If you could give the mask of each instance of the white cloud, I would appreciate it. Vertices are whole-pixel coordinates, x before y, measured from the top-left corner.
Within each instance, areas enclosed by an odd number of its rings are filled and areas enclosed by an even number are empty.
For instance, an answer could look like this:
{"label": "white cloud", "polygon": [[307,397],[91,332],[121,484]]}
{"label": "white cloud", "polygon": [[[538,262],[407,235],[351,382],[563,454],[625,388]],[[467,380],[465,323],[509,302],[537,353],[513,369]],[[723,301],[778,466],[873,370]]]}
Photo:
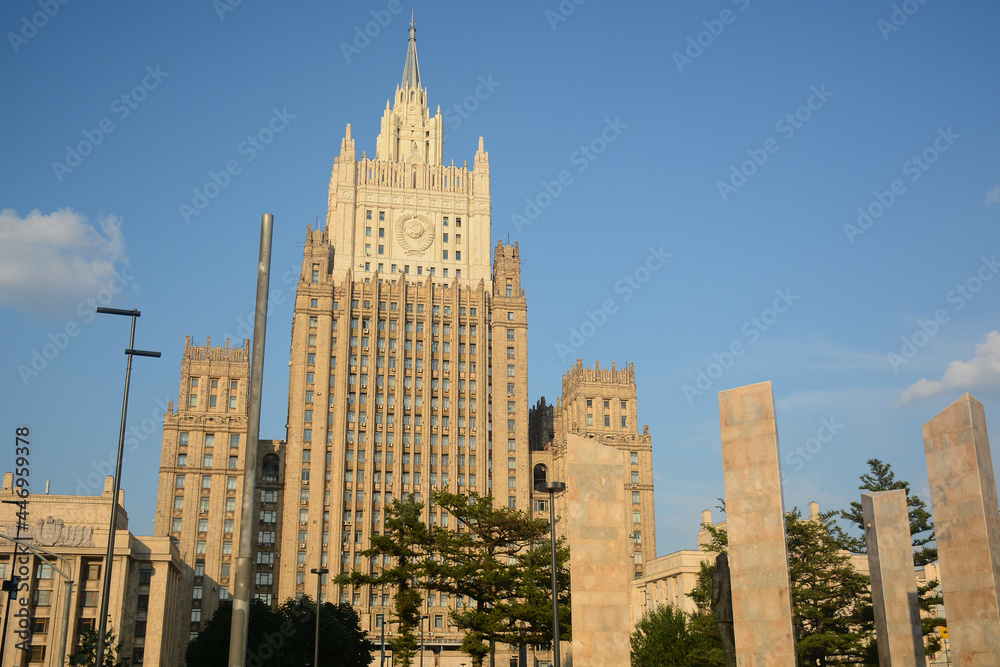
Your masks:
{"label": "white cloud", "polygon": [[975,347],[976,354],[971,361],[951,361],[941,380],[930,380],[923,378],[902,392],[896,407],[912,402],[935,396],[947,391],[953,392],[977,389],[1000,387],[1000,331],[991,331],[986,337],[984,341]]}
{"label": "white cloud", "polygon": [[1000,185],[997,185],[988,191],[986,197],[987,205],[1000,203]]}
{"label": "white cloud", "polygon": [[112,216],[98,218],[99,228],[87,223],[86,217],[69,209],[62,209],[46,215],[35,209],[22,219],[14,209],[0,210],[0,305],[28,311],[54,314],[70,310],[84,298],[95,296],[112,281],[116,266],[128,266],[120,219]]}

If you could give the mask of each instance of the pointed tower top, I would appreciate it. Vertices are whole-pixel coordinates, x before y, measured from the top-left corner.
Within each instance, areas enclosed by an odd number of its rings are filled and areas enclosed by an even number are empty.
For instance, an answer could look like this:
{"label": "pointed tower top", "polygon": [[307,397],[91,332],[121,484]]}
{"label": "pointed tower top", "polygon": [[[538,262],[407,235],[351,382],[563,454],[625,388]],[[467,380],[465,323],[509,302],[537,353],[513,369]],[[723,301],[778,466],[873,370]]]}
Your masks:
{"label": "pointed tower top", "polygon": [[411,13],[411,22],[409,30],[409,36],[408,47],[401,86],[405,89],[406,87],[417,88],[421,87],[417,55],[415,34],[416,30],[412,12]]}

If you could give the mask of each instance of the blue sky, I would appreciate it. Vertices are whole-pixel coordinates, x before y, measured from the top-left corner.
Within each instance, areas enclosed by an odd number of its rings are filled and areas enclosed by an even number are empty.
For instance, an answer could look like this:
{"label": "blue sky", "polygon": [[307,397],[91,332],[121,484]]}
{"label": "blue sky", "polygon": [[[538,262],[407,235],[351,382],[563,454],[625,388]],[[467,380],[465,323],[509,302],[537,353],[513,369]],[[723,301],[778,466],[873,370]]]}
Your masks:
{"label": "blue sky", "polygon": [[[999,6],[989,2],[764,3],[753,0],[650,4],[554,1],[535,3],[420,3],[415,6],[422,81],[446,118],[445,160],[471,161],[481,134],[492,162],[493,238],[519,242],[529,313],[530,394],[554,400],[572,362],[635,362],[641,419],[653,433],[659,553],[694,547],[699,513],[723,494],[717,391],[771,379],[776,397],[787,506],[837,508],[857,499],[857,479],[871,456],[886,460],[929,501],[920,426],[968,390],[985,404],[988,419],[1000,424],[1000,268],[995,265],[1000,237]],[[4,86],[0,172],[0,383],[0,424],[12,443],[15,426],[31,426],[33,490],[51,480],[53,493],[97,492],[116,448],[129,320],[91,314],[96,302],[141,310],[135,347],[163,352],[163,358],[134,361],[129,422],[136,431],[122,474],[133,531],[152,532],[164,402],[177,400],[183,340],[243,339],[251,320],[261,213],[274,213],[275,227],[262,437],[284,437],[291,308],[306,226],[324,215],[330,169],[348,122],[360,150],[373,152],[380,116],[402,74],[410,6],[397,3],[244,2],[100,3],[15,0],[0,7],[0,72]]]}

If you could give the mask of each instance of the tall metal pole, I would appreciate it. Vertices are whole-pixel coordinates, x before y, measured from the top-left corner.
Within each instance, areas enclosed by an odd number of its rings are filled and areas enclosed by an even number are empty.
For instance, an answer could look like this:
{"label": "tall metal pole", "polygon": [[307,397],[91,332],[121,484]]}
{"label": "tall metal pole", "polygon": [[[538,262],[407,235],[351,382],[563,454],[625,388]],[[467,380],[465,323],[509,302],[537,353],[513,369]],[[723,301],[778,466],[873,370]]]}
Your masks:
{"label": "tall metal pole", "polygon": [[161,357],[160,353],[133,349],[136,321],[141,314],[137,309],[128,310],[98,307],[96,313],[131,316],[131,328],[129,346],[125,351],[127,362],[117,458],[111,502],[108,542],[104,569],[96,651],[96,665],[103,665],[105,649],[113,559],[118,513],[118,506],[125,439],[131,368],[133,356]]}
{"label": "tall metal pole", "polygon": [[561,482],[542,482],[536,485],[536,491],[549,493],[550,518],[551,566],[553,625],[553,667],[561,667],[560,659],[559,634],[558,594],[557,571],[557,557],[555,527],[554,494],[566,490],[566,484]]}
{"label": "tall metal pole", "polygon": [[255,495],[258,441],[259,437],[263,371],[273,223],[273,214],[265,213],[262,217],[253,339],[248,413],[248,430],[243,479],[243,489],[240,525],[240,537],[235,570],[232,621],[228,667],[244,667],[248,643],[249,614],[251,578],[252,527]]}
{"label": "tall metal pole", "polygon": [[320,603],[321,587],[323,576],[329,573],[329,569],[320,567],[311,569],[311,573],[317,574],[316,607],[316,620],[314,646],[314,660],[313,667],[319,667],[319,647],[320,625]]}

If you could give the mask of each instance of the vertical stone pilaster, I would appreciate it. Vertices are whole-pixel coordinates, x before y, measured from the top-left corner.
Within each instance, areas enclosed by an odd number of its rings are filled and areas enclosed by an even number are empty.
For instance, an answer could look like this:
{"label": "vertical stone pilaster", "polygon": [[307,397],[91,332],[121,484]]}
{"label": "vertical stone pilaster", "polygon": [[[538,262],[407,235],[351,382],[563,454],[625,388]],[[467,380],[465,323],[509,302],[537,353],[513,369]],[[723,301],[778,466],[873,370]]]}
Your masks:
{"label": "vertical stone pilaster", "polygon": [[629,594],[632,566],[628,557],[631,538],[623,520],[628,502],[622,478],[625,467],[625,454],[621,451],[569,433],[567,452],[568,535],[572,564],[571,591],[573,624],[572,641],[572,664],[608,667],[628,667],[630,663],[630,621]]}
{"label": "vertical stone pilaster", "polygon": [[880,664],[883,667],[923,667],[926,663],[918,597],[914,574],[912,545],[905,489],[861,494],[870,577]]}
{"label": "vertical stone pilaster", "polygon": [[928,470],[944,601],[946,607],[953,665],[1000,665],[1000,520],[995,483],[983,405],[969,394],[965,394],[922,427]]}
{"label": "vertical stone pilaster", "polygon": [[719,392],[720,418],[735,632],[738,664],[742,667],[792,667],[796,664],[783,503],[782,498],[777,433],[771,382],[765,382]]}

